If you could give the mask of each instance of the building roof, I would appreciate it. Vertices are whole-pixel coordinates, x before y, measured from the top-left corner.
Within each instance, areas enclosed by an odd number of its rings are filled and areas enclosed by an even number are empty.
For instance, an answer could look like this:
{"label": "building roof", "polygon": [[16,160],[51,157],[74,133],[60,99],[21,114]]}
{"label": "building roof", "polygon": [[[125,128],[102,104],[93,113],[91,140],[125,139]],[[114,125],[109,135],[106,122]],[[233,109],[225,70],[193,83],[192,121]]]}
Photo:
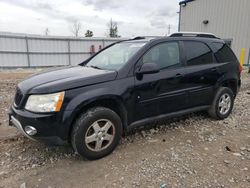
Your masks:
{"label": "building roof", "polygon": [[179,4],[180,5],[188,3],[193,1],[195,0],[182,0],[184,1],[180,1]]}
{"label": "building roof", "polygon": [[33,34],[20,33],[4,32],[0,31],[0,39],[1,37],[12,38],[24,38],[26,37],[34,39],[50,39],[55,40],[53,39],[60,40],[92,40],[90,41],[98,40],[96,41],[100,40],[117,41],[123,40],[127,40],[129,38],[119,38],[101,37],[83,37],[65,36],[55,36],[51,35],[47,36],[43,35]]}

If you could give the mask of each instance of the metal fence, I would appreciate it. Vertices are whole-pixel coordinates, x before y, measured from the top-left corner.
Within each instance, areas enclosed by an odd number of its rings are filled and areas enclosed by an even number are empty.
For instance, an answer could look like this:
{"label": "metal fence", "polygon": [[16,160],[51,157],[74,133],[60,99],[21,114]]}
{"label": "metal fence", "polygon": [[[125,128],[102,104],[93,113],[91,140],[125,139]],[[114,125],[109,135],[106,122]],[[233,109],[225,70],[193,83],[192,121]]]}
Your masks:
{"label": "metal fence", "polygon": [[123,39],[105,38],[85,38],[63,37],[45,36],[29,35],[7,34],[0,34],[0,68],[28,67],[40,67],[57,66],[72,65],[76,65],[83,61],[91,56],[91,54],[112,43]]}

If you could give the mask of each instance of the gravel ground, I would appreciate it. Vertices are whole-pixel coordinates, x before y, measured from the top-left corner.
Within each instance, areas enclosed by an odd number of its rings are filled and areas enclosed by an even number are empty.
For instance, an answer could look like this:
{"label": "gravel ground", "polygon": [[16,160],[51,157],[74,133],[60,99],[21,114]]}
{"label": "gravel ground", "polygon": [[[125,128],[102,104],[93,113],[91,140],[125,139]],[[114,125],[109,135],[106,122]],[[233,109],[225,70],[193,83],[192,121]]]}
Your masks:
{"label": "gravel ground", "polygon": [[[146,128],[132,132],[122,139],[121,143],[115,151],[110,155],[102,159],[95,161],[88,161],[81,158],[73,152],[70,146],[54,147],[47,147],[41,143],[30,141],[18,133],[15,128],[8,127],[7,112],[13,97],[15,85],[23,78],[29,75],[30,71],[25,70],[9,71],[0,71],[0,173],[0,187],[92,187],[159,187],[163,188],[168,187],[250,187],[250,82],[249,75],[245,70],[242,75],[242,87],[240,92],[237,97],[232,115],[227,119],[220,121],[216,121],[208,117],[206,113],[191,114],[177,119],[173,119],[155,124],[146,126]],[[31,72],[35,72],[38,70],[32,70]]]}

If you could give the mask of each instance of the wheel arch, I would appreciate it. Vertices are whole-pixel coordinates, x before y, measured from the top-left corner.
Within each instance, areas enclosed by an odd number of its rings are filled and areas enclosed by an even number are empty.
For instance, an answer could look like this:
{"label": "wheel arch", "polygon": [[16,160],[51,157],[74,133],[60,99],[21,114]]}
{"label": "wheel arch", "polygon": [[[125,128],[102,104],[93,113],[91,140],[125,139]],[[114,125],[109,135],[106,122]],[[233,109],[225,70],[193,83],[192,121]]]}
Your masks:
{"label": "wheel arch", "polygon": [[122,100],[119,96],[113,95],[106,95],[104,96],[96,97],[83,102],[77,106],[77,107],[72,113],[70,119],[71,119],[69,123],[68,121],[69,126],[67,130],[68,136],[68,140],[69,140],[72,129],[75,121],[81,114],[85,112],[89,109],[95,107],[105,107],[110,109],[117,113],[119,117],[120,117],[122,122],[123,130],[126,130],[127,128],[127,111],[123,101]]}
{"label": "wheel arch", "polygon": [[225,87],[229,88],[233,91],[234,97],[236,97],[238,90],[238,84],[237,80],[233,79],[229,79],[231,80],[226,80],[221,83],[220,85],[221,87]]}

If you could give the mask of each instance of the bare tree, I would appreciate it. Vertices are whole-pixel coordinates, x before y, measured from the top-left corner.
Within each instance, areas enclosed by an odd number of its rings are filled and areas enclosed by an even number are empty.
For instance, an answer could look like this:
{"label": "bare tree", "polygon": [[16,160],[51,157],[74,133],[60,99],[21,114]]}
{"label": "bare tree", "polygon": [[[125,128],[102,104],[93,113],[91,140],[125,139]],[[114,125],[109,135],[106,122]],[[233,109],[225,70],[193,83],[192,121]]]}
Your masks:
{"label": "bare tree", "polygon": [[44,35],[47,36],[48,36],[50,32],[49,29],[50,28],[46,28],[44,31]]}
{"label": "bare tree", "polygon": [[109,31],[108,36],[111,37],[116,38],[120,37],[118,34],[118,25],[116,21],[115,23],[112,19],[112,17],[110,21],[107,25],[108,27],[108,33]]}
{"label": "bare tree", "polygon": [[80,22],[76,20],[77,21],[74,21],[72,26],[71,29],[72,34],[76,37],[78,37],[81,31],[82,26]]}

